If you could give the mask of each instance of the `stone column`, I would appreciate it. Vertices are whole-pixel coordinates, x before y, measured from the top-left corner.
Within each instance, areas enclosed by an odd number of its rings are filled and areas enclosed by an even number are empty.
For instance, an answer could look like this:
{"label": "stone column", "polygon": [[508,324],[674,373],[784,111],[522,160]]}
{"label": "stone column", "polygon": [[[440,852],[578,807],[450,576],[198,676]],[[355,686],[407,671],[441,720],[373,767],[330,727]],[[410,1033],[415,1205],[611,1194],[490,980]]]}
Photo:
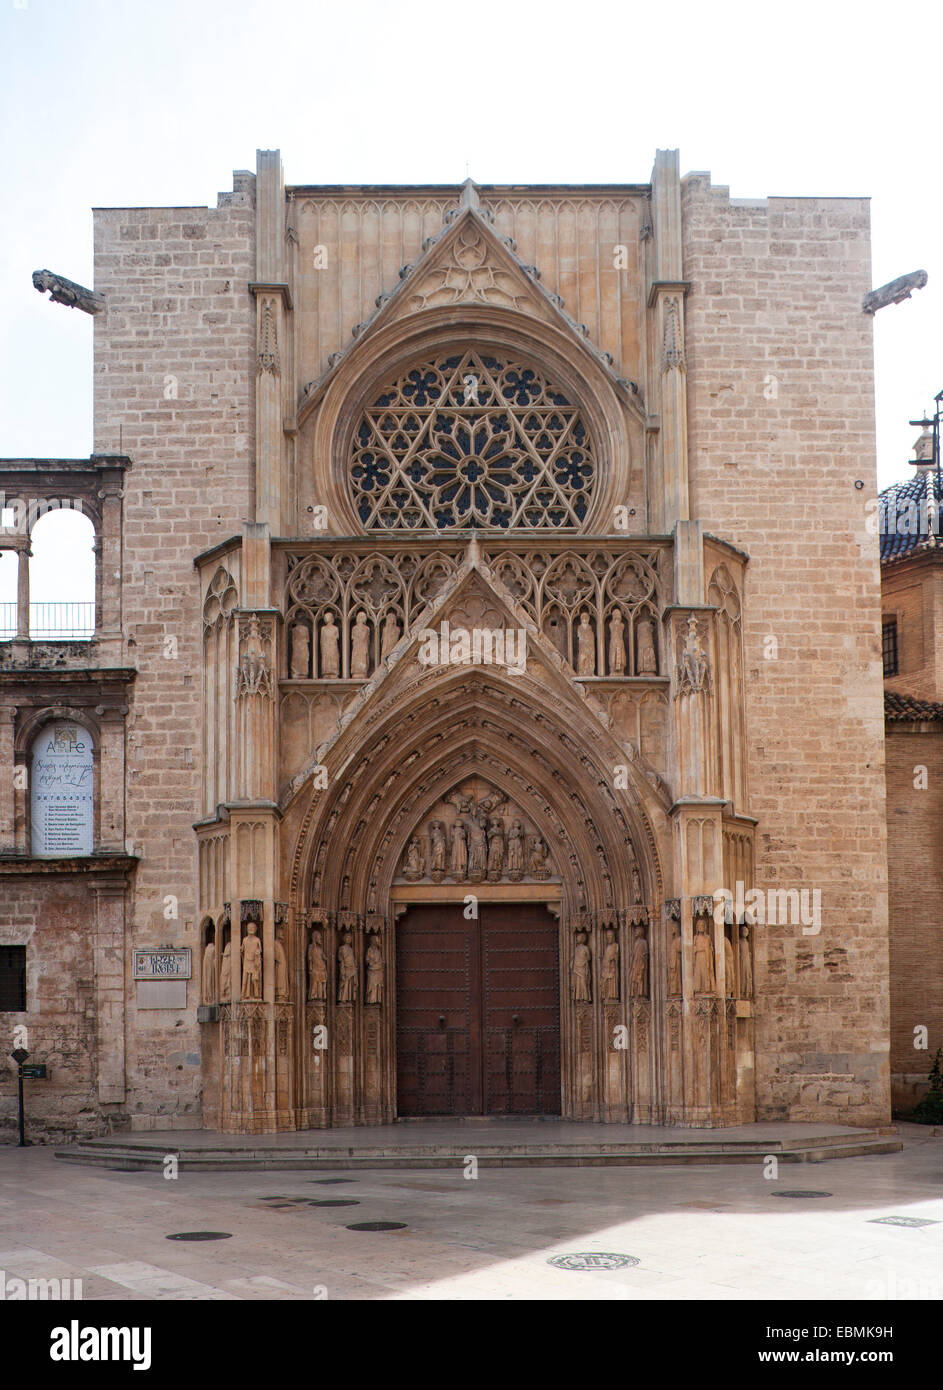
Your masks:
{"label": "stone column", "polygon": [[26,546],[18,549],[17,622],[17,638],[21,640],[28,640],[30,635],[30,615],[29,562],[32,553],[30,547]]}
{"label": "stone column", "polygon": [[126,885],[123,878],[96,880],[92,886],[95,904],[95,921],[96,1025],[98,1096],[102,1104],[123,1103],[126,1098],[125,1027],[125,901]]}
{"label": "stone column", "polygon": [[294,411],[288,386],[293,374],[287,319],[292,307],[286,248],[286,210],[284,180],[279,151],[257,151],[256,202],[256,277],[249,288],[256,295],[257,317],[256,407],[256,520],[269,524],[274,534],[282,534],[282,480],[284,453],[283,419]]}
{"label": "stone column", "polygon": [[116,709],[98,706],[96,711],[101,721],[101,742],[99,752],[99,774],[100,840],[97,849],[115,853],[125,853],[124,796],[125,774],[125,718],[127,707],[123,706]]}
{"label": "stone column", "polygon": [[652,177],[653,249],[648,297],[650,357],[653,374],[652,407],[659,410],[663,488],[663,499],[656,499],[663,507],[663,530],[670,530],[677,521],[689,518],[689,492],[685,349],[684,342],[684,297],[689,287],[682,277],[682,218],[678,150],[657,151]]}
{"label": "stone column", "polygon": [[14,706],[0,707],[0,851],[15,849],[15,782],[16,770],[14,756],[14,742],[16,710]]}
{"label": "stone column", "polygon": [[122,525],[123,473],[120,468],[109,468],[103,471],[98,494],[101,504],[101,526],[95,542],[96,556],[96,639],[99,645],[100,658],[103,664],[122,664],[121,604],[122,586]]}

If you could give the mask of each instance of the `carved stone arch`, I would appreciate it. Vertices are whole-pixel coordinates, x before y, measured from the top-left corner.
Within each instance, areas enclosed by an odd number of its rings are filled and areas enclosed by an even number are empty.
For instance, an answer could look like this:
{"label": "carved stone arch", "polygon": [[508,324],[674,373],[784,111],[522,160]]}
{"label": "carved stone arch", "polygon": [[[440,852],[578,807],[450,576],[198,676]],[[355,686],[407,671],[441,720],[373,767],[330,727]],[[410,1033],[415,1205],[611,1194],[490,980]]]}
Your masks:
{"label": "carved stone arch", "polygon": [[93,712],[87,708],[62,705],[51,705],[29,711],[18,723],[14,743],[14,755],[19,758],[29,756],[35,738],[41,730],[43,725],[60,720],[67,720],[75,722],[87,730],[92,737],[97,769],[101,737],[101,727],[100,722]]}
{"label": "carved stone arch", "polygon": [[[328,774],[328,793],[315,793],[302,820],[292,861],[290,897],[296,910],[306,910],[312,893],[323,907],[384,912],[383,896],[412,827],[396,815],[418,785],[439,786],[436,776],[444,762],[453,777],[476,771],[520,796],[543,799],[544,812],[535,811],[535,823],[548,831],[548,843],[567,845],[561,876],[574,909],[606,910],[633,901],[631,874],[636,857],[647,899],[660,902],[664,890],[662,865],[670,860],[670,838],[664,825],[656,837],[652,821],[665,822],[664,810],[638,768],[631,769],[631,789],[622,793],[613,786],[612,767],[621,760],[618,746],[586,711],[540,709],[540,691],[496,676],[453,672],[396,694],[374,718],[356,717],[324,756]],[[345,881],[360,895],[357,902],[340,903]],[[366,902],[369,884],[375,884],[376,902]],[[552,835],[555,823],[563,828],[564,836]],[[343,857],[330,849],[345,845]]]}
{"label": "carved stone arch", "polygon": [[[514,355],[541,370],[576,404],[593,441],[598,477],[592,501],[579,531],[593,533],[610,531],[614,505],[624,503],[627,493],[643,499],[644,418],[635,398],[617,388],[611,375],[576,336],[562,328],[517,310],[480,304],[431,308],[366,330],[344,355],[325,384],[306,397],[298,412],[303,454],[309,469],[318,466],[318,499],[327,503],[330,528],[336,534],[365,534],[347,485],[349,445],[362,411],[384,387],[412,365],[432,355],[475,350]],[[646,508],[638,506],[641,527]]]}

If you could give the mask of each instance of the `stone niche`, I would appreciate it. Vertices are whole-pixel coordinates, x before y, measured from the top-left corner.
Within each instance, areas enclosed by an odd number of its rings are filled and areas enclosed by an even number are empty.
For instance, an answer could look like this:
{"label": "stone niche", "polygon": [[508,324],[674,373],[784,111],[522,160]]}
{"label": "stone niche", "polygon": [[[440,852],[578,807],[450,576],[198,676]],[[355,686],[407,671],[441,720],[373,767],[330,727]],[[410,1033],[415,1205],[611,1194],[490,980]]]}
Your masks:
{"label": "stone niche", "polygon": [[457,785],[432,807],[408,839],[394,881],[398,883],[474,883],[559,882],[547,840],[516,803],[505,793],[481,777],[472,777]]}

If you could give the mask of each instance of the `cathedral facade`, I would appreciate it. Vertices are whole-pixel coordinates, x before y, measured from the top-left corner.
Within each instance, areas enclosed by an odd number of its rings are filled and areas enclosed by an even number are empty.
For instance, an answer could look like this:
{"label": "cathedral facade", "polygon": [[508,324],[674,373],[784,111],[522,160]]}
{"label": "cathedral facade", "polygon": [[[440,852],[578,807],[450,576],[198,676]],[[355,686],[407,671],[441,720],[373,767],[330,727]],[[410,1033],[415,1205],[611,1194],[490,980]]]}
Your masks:
{"label": "cathedral facade", "polygon": [[[51,1072],[31,1111],[50,1135],[186,1127],[259,1133],[440,1115],[527,1115],[709,1127],[776,1119],[876,1125],[889,1119],[887,886],[878,546],[865,521],[875,474],[867,200],[733,200],[704,173],[680,178],[677,152],[658,152],[649,183],[604,186],[286,187],[278,152],[264,151],[214,207],[95,211],[95,449],[90,460],[5,460],[4,494],[80,496],[96,527],[96,632],[86,643],[35,640],[24,617],[0,658],[0,845],[8,920],[0,933],[19,992],[7,1014]],[[83,803],[47,804],[38,785],[82,787]],[[7,540],[26,568],[29,533]]]}

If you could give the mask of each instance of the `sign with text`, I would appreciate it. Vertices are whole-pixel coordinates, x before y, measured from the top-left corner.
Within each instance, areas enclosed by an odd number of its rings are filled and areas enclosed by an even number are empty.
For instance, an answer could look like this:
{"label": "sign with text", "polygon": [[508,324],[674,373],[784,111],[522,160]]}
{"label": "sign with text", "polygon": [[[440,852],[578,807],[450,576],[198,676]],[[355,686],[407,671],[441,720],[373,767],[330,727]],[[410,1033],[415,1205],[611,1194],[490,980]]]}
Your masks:
{"label": "sign with text", "polygon": [[91,854],[93,849],[94,791],[93,754],[91,735],[80,725],[65,721],[57,721],[43,727],[33,744],[31,806],[32,852],[38,857],[49,857]]}
{"label": "sign with text", "polygon": [[139,948],[133,951],[133,978],[137,981],[187,980],[191,978],[191,948],[188,947]]}

